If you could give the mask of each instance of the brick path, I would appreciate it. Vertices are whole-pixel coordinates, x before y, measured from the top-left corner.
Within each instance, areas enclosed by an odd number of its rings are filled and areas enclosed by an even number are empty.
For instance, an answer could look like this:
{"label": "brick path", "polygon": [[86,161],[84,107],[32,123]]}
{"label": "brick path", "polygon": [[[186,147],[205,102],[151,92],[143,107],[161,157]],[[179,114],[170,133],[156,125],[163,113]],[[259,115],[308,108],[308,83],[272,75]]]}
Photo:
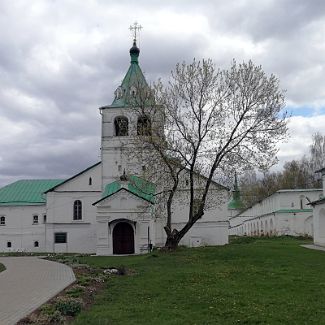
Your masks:
{"label": "brick path", "polygon": [[0,273],[0,325],[11,325],[15,324],[21,319],[29,314],[69,285],[75,281],[75,276],[71,268],[65,265],[50,261],[39,259],[35,257],[0,257],[0,263],[5,264],[6,270]]}

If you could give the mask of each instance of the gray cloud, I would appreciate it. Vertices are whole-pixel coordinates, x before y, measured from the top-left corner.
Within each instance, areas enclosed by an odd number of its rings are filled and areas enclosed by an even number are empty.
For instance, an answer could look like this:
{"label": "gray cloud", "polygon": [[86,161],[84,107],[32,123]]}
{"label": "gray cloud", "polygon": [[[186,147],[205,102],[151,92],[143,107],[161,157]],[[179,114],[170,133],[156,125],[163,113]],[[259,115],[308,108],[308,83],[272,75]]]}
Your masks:
{"label": "gray cloud", "polygon": [[[263,66],[268,73],[273,72],[280,77],[282,87],[287,89],[287,101],[292,105],[314,107],[325,106],[324,54],[325,34],[325,3],[319,0],[309,1],[298,0],[270,1],[196,1],[192,0],[168,1],[86,1],[68,0],[64,2],[45,0],[23,1],[0,1],[0,125],[2,132],[0,139],[0,184],[2,185],[19,178],[44,177],[66,178],[98,160],[100,144],[100,118],[98,107],[111,103],[114,91],[122,80],[128,68],[131,42],[128,26],[137,18],[144,27],[140,40],[140,64],[148,80],[153,81],[160,77],[166,78],[177,62],[190,61],[194,58],[212,57],[219,66],[228,66],[233,57],[239,61],[250,59]],[[306,123],[304,137],[314,132],[310,118],[304,122],[302,117],[301,124]],[[282,160],[291,156],[279,155]],[[296,137],[295,146],[300,142]]]}

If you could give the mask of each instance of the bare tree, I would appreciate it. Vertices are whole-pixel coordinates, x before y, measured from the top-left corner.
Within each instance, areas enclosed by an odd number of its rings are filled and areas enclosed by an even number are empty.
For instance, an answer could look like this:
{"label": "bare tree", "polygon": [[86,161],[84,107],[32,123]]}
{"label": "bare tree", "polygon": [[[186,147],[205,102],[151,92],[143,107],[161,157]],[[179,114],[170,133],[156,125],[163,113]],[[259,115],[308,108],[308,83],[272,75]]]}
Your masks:
{"label": "bare tree", "polygon": [[[209,204],[209,194],[216,178],[226,177],[236,171],[253,167],[265,170],[276,162],[277,144],[286,137],[287,128],[286,123],[287,113],[282,111],[284,106],[284,93],[279,87],[279,80],[273,75],[267,76],[260,66],[255,66],[252,62],[237,64],[234,60],[229,70],[217,70],[210,59],[197,62],[195,58],[191,64],[177,64],[167,85],[159,81],[151,92],[145,91],[145,99],[138,93],[139,100],[136,106],[140,108],[140,114],[150,121],[150,132],[139,132],[138,144],[141,148],[142,158],[148,167],[145,176],[157,183],[157,197],[166,209],[166,223],[164,228],[167,236],[166,247],[170,249],[175,248],[183,237],[204,214]],[[173,228],[173,212],[172,205],[178,190],[187,188],[189,207],[188,219],[182,229]],[[184,185],[184,174],[189,183]]]}
{"label": "bare tree", "polygon": [[311,146],[310,147],[310,157],[311,167],[313,170],[313,172],[324,167],[325,157],[325,136],[324,136],[318,132],[314,134],[313,135],[313,142]]}

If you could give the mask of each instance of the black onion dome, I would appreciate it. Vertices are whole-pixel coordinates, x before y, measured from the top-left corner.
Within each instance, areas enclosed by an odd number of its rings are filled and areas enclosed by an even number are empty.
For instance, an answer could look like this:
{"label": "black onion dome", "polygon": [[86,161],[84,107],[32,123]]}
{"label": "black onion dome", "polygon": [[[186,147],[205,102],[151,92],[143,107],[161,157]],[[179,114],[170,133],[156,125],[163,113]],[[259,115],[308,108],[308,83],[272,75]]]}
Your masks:
{"label": "black onion dome", "polygon": [[140,51],[141,50],[137,47],[136,42],[135,40],[133,43],[133,45],[130,49],[131,62],[133,61],[137,62],[137,59],[139,55]]}

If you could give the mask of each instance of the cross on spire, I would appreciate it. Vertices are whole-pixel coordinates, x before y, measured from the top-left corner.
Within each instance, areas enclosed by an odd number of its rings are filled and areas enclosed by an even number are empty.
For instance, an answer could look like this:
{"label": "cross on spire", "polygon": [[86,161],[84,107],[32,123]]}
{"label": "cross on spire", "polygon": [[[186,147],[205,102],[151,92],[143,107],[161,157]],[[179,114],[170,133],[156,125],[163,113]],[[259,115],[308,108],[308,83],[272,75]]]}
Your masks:
{"label": "cross on spire", "polygon": [[142,28],[142,27],[138,22],[134,22],[134,24],[132,25],[130,25],[129,30],[131,31],[133,38],[134,42],[136,42],[137,38],[137,34],[139,33]]}

